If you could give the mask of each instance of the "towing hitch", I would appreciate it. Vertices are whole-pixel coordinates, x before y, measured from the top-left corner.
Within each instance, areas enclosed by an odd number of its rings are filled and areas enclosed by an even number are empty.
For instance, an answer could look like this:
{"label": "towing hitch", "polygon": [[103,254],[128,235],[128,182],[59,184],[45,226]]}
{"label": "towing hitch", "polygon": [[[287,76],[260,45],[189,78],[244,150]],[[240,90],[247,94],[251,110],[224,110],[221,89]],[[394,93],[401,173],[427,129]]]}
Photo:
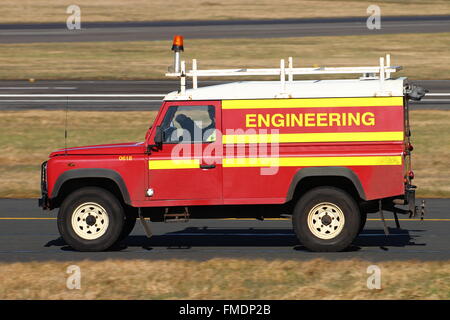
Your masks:
{"label": "towing hitch", "polygon": [[425,200],[422,200],[420,207],[420,210],[418,205],[414,207],[414,212],[411,212],[409,217],[411,218],[416,217],[419,213],[419,209],[420,211],[420,220],[424,221],[424,216],[426,212],[426,204]]}
{"label": "towing hitch", "polygon": [[[398,214],[409,215],[409,218],[414,218],[420,215],[420,220],[423,221],[426,213],[426,203],[423,199],[420,206],[415,205],[415,201],[409,201],[405,203],[407,201],[400,199],[394,199],[392,203],[383,203],[380,199],[379,204],[379,210],[380,218],[382,222],[385,235],[389,235],[389,231],[384,217],[383,210],[390,211],[393,213],[397,229],[401,228],[399,223]],[[408,209],[404,209],[396,207],[395,205],[406,205],[407,203],[409,207]]]}

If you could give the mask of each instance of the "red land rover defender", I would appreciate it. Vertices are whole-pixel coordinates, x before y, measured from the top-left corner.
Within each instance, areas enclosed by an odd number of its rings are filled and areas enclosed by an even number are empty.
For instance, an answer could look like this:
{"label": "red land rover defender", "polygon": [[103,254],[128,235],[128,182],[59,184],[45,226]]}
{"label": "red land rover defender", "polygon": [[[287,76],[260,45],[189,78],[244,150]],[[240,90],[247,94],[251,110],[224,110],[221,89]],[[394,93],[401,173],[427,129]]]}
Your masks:
{"label": "red land rover defender", "polygon": [[[181,89],[167,95],[153,124],[142,142],[89,146],[63,149],[51,153],[49,160],[42,164],[42,197],[38,203],[45,209],[59,208],[57,223],[63,239],[73,248],[83,251],[98,251],[108,249],[131,232],[138,217],[146,217],[153,221],[186,221],[190,218],[252,217],[259,218],[292,215],[293,228],[301,243],[312,251],[340,251],[348,247],[363,228],[367,214],[383,210],[412,214],[416,212],[410,157],[412,150],[408,117],[408,99],[421,99],[425,90],[408,84],[405,78],[392,78],[391,74],[399,69],[381,60],[380,66],[348,68],[293,68],[291,58],[286,69],[283,59],[279,69],[261,69],[198,70],[194,61],[192,70],[186,72],[183,60],[169,76],[181,77]],[[244,81],[197,88],[197,77],[236,76],[270,75],[280,76],[280,81]],[[296,74],[352,73],[364,75],[358,79],[298,81],[293,79]],[[193,77],[193,89],[185,89],[185,77]],[[396,204],[409,205],[408,210],[396,208]]]}

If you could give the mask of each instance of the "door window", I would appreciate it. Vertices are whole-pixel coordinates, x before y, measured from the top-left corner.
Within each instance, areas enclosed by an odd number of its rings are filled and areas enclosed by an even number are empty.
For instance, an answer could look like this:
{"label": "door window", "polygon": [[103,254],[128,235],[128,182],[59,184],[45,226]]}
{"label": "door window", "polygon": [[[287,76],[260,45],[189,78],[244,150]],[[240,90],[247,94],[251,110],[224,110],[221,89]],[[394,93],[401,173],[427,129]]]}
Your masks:
{"label": "door window", "polygon": [[161,125],[164,137],[164,143],[203,143],[214,142],[216,139],[215,106],[170,106],[168,109]]}

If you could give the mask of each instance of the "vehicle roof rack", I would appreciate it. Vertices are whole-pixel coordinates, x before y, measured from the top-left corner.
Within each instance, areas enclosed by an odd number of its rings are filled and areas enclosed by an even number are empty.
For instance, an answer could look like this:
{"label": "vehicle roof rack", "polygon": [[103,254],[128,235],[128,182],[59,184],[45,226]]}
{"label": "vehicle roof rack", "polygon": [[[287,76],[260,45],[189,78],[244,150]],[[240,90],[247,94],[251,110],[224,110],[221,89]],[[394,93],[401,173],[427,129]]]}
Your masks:
{"label": "vehicle roof rack", "polygon": [[390,54],[387,54],[386,57],[379,57],[379,66],[359,67],[323,67],[301,68],[294,68],[292,56],[288,58],[288,66],[285,68],[285,59],[280,59],[280,68],[267,68],[249,69],[245,68],[237,69],[218,69],[202,70],[197,68],[197,59],[192,59],[192,69],[186,72],[186,65],[185,61],[181,61],[179,67],[174,68],[180,72],[170,72],[166,73],[166,77],[179,77],[181,86],[180,90],[180,94],[184,94],[186,89],[186,77],[191,77],[193,89],[198,88],[198,77],[223,77],[246,76],[280,76],[281,92],[285,92],[286,77],[289,82],[294,81],[294,75],[316,75],[339,74],[361,74],[360,80],[378,79],[382,82],[392,77],[390,74],[401,70],[402,66],[391,66],[390,58]]}

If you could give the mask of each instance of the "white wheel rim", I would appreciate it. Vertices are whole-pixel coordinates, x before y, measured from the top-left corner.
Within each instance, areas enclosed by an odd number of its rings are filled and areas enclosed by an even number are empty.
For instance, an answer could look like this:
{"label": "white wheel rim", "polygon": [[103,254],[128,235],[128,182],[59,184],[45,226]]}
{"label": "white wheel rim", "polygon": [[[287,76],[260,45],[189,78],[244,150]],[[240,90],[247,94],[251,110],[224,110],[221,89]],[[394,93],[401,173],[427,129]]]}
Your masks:
{"label": "white wheel rim", "polygon": [[318,204],[311,209],[308,215],[307,219],[309,230],[317,237],[321,239],[330,239],[334,238],[341,233],[345,223],[345,219],[344,215],[342,211],[339,207],[334,204],[326,202]]}
{"label": "white wheel rim", "polygon": [[79,206],[74,210],[71,221],[73,229],[78,236],[84,239],[89,240],[93,240],[98,238],[102,236],[106,231],[108,227],[109,223],[109,219],[107,211],[103,207],[96,203],[90,202],[88,203],[84,203]]}

